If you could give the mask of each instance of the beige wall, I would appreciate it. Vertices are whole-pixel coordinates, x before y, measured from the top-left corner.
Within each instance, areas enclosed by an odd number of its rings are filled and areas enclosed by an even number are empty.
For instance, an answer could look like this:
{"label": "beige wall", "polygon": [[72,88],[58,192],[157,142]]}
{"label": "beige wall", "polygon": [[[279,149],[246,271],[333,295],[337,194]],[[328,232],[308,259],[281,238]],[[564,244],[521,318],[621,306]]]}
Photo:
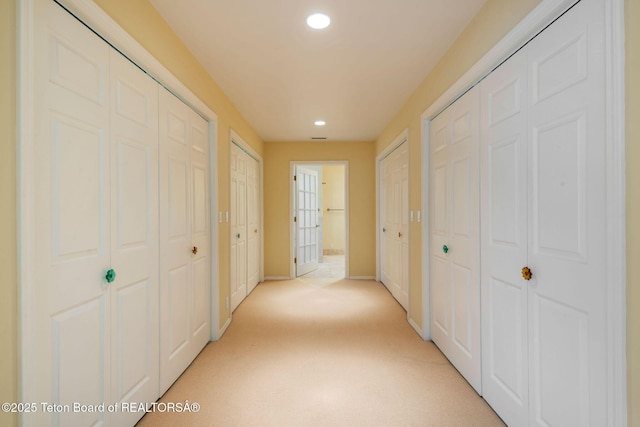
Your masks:
{"label": "beige wall", "polygon": [[640,258],[640,119],[640,1],[634,0],[626,0],[626,20],[625,24],[626,34],[626,132],[627,210],[627,330],[628,392],[628,402],[629,426],[640,427],[640,277],[634,269]]}
{"label": "beige wall", "polygon": [[344,173],[345,169],[343,165],[324,165],[322,168],[322,203],[323,227],[323,246],[324,254],[343,254],[345,250],[345,211],[328,211],[328,209],[344,209],[345,205],[345,177]]}
{"label": "beige wall", "polygon": [[351,277],[375,276],[375,163],[374,144],[369,142],[269,142],[265,144],[264,168],[265,272],[265,277],[289,277],[291,256],[290,243],[291,238],[290,215],[290,161],[329,161],[344,160],[348,161],[349,257],[349,273]]}
{"label": "beige wall", "polygon": [[[261,156],[263,156],[263,142],[234,106],[226,95],[198,62],[147,0],[94,0],[106,12],[195,94],[212,110],[218,115],[218,210],[225,212],[229,209],[229,183],[230,129],[232,129]],[[219,229],[219,277],[220,325],[224,324],[229,316],[225,301],[229,293],[229,229],[227,223],[221,223]]]}
{"label": "beige wall", "polygon": [[[0,344],[0,402],[17,402],[17,364],[18,352],[17,329],[17,268],[16,245],[16,138],[15,128],[16,114],[15,106],[16,74],[16,0],[1,0],[0,5],[0,273]],[[5,426],[17,425],[17,417],[0,411],[0,425]]]}

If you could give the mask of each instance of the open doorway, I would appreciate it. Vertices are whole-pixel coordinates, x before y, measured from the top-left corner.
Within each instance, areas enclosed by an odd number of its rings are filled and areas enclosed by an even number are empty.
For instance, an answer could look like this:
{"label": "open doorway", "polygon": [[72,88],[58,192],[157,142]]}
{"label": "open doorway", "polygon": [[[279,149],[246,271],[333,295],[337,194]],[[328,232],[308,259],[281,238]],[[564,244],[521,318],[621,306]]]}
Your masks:
{"label": "open doorway", "polygon": [[343,278],[348,276],[347,261],[348,256],[347,243],[348,228],[347,183],[347,162],[325,162],[321,163],[293,162],[292,167],[293,180],[292,193],[293,219],[292,246],[294,257],[292,269],[294,277],[317,278]]}

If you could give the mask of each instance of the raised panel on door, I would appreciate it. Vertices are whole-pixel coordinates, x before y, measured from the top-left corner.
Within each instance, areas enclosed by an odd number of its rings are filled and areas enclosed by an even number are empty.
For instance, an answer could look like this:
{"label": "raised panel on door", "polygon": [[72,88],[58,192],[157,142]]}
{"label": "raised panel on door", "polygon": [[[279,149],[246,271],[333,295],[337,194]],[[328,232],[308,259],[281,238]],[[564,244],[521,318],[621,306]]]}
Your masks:
{"label": "raised panel on door", "polygon": [[[159,390],[159,303],[158,144],[158,84],[117,52],[111,51],[111,146],[112,154],[111,251],[112,267],[116,273],[116,279],[111,285],[111,321],[113,326],[111,375],[112,402],[152,402],[157,399]],[[112,422],[119,424],[134,424],[143,414],[119,412],[113,415]]]}
{"label": "raised panel on door", "polygon": [[603,1],[583,0],[529,44],[528,65],[532,97],[530,105],[529,190],[530,209],[529,226],[529,262],[533,275],[529,288],[531,396],[530,421],[532,425],[606,425],[610,409],[607,398],[607,341],[606,313],[607,289],[605,261],[607,257],[606,178],[606,156],[607,144],[603,118],[606,101],[604,91],[605,75]]}
{"label": "raised panel on door", "polygon": [[[34,179],[35,263],[34,295],[26,301],[30,327],[25,346],[30,352],[25,356],[24,377],[25,399],[31,402],[49,402],[55,404],[96,404],[109,401],[110,340],[111,328],[108,322],[110,305],[105,274],[110,267],[109,250],[110,245],[109,222],[110,210],[109,153],[109,47],[55,3],[37,0],[34,4],[34,91],[39,95],[35,107],[34,151]],[[82,414],[78,418],[68,413],[52,414],[41,412],[25,415],[25,422],[35,425],[96,423],[109,420],[108,414]]]}
{"label": "raised panel on door", "polygon": [[480,122],[481,144],[481,286],[482,290],[483,396],[500,415],[508,425],[526,425],[528,421],[529,399],[527,286],[521,275],[521,268],[527,264],[527,176],[527,77],[526,52],[520,51],[504,63],[481,83],[481,118]]}

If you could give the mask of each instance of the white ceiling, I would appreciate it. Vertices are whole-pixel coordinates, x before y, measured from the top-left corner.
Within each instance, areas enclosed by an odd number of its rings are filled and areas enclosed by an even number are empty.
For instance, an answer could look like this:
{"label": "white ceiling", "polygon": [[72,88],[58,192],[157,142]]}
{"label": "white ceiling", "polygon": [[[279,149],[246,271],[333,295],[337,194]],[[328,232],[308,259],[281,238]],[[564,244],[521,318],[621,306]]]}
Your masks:
{"label": "white ceiling", "polygon": [[[375,140],[436,63],[487,0],[165,0],[149,0],[224,91],[264,141],[296,141],[319,137],[342,141],[364,141]],[[314,12],[328,13],[333,21],[326,30],[313,30],[306,26],[305,17]],[[314,126],[313,121],[323,119],[328,124],[321,128]]]}

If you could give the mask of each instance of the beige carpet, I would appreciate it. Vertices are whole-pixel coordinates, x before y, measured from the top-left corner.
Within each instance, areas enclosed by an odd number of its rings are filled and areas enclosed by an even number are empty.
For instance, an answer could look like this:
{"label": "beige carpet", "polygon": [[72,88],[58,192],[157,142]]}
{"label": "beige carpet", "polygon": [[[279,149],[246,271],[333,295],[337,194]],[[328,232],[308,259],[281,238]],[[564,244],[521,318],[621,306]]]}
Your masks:
{"label": "beige carpet", "polygon": [[484,400],[478,396],[432,343],[423,341],[407,323],[406,314],[382,285],[372,281],[300,279],[288,281],[273,281],[260,284],[234,313],[232,324],[220,341],[208,345],[188,369],[162,398],[161,402],[196,402],[201,405],[199,413],[149,413],[140,421],[139,426],[324,426],[465,426],[504,426],[502,422]]}

